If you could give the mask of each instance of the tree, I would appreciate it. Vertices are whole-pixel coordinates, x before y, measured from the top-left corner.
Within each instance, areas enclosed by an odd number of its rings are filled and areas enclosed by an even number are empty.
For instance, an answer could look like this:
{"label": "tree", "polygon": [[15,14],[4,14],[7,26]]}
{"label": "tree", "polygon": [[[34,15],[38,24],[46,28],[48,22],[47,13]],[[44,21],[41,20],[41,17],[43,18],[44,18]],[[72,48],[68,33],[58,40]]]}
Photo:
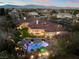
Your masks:
{"label": "tree", "polygon": [[13,38],[16,43],[22,39],[20,36],[21,35],[20,30],[16,30],[14,34],[14,37]]}
{"label": "tree", "polygon": [[71,43],[67,48],[69,53],[76,55],[78,55],[79,57],[79,32],[74,32],[70,42]]}
{"label": "tree", "polygon": [[28,28],[24,28],[20,30],[22,37],[23,38],[29,37],[30,35],[28,32]]}
{"label": "tree", "polygon": [[17,42],[23,39],[28,37],[33,38],[37,37],[36,36],[29,34],[28,29],[29,28],[24,28],[16,30],[16,32],[14,34],[14,38],[15,42]]}
{"label": "tree", "polygon": [[4,8],[0,8],[0,16],[4,16],[5,14],[5,9]]}
{"label": "tree", "polygon": [[79,56],[79,32],[73,32],[72,35],[71,39],[70,37],[69,40],[64,39],[62,40],[58,40],[57,46],[56,46],[58,50],[57,53],[57,55],[61,57],[64,56],[74,55]]}
{"label": "tree", "polygon": [[75,23],[72,27],[72,30],[75,31],[79,31],[79,23]]}

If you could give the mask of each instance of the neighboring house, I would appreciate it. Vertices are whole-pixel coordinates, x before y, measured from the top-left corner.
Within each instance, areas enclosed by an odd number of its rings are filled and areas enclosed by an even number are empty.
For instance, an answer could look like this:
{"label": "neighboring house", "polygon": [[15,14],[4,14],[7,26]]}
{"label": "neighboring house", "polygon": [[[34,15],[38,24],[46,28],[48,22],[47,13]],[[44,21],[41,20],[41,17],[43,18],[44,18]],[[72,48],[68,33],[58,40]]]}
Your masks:
{"label": "neighboring house", "polygon": [[79,18],[79,14],[76,14],[76,17]]}
{"label": "neighboring house", "polygon": [[75,19],[73,20],[73,24],[79,23],[79,20]]}
{"label": "neighboring house", "polygon": [[58,13],[57,16],[57,18],[73,18],[73,15],[69,13]]}
{"label": "neighboring house", "polygon": [[45,19],[49,17],[47,16],[36,16],[35,18],[41,19]]}
{"label": "neighboring house", "polygon": [[39,14],[36,12],[29,12],[28,15],[37,16]]}
{"label": "neighboring house", "polygon": [[57,14],[52,14],[52,16],[56,17]]}
{"label": "neighboring house", "polygon": [[18,15],[19,14],[18,10],[14,9],[11,9],[13,10],[8,13],[11,15]]}
{"label": "neighboring house", "polygon": [[[21,19],[19,18],[20,13],[19,12],[17,9],[13,9],[8,14],[11,15],[14,20],[13,21],[16,21],[16,18],[17,20]],[[18,19],[17,18],[18,18]]]}
{"label": "neighboring house", "polygon": [[28,24],[28,28],[29,28],[28,32],[31,34],[38,36],[42,36],[51,38],[56,35],[61,34],[63,31],[64,33],[64,27],[61,27],[63,26],[55,23],[52,23],[47,21],[43,21],[37,20],[35,21],[34,21]]}

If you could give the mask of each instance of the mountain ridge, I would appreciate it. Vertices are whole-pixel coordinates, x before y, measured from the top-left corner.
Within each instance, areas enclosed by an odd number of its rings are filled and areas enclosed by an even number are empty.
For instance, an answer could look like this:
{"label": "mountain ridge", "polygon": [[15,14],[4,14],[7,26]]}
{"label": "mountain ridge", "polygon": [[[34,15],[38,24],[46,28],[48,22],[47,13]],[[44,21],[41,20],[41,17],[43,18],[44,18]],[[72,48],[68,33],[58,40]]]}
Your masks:
{"label": "mountain ridge", "polygon": [[39,8],[42,9],[40,8],[45,9],[79,9],[77,8],[76,8],[74,7],[75,8],[71,7],[67,8],[69,7],[62,7],[52,6],[48,6],[36,5],[26,5],[22,6],[14,5],[7,4],[5,5],[0,6],[0,8],[30,8],[35,9]]}

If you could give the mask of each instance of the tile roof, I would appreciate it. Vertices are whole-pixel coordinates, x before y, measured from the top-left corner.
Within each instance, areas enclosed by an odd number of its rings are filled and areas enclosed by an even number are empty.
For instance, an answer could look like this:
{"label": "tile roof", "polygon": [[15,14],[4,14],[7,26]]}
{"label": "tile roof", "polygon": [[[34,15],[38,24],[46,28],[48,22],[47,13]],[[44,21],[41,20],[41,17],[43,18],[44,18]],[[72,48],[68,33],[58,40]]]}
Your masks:
{"label": "tile roof", "polygon": [[18,20],[15,22],[16,26],[19,26],[21,24],[27,22],[24,20]]}
{"label": "tile roof", "polygon": [[54,23],[52,23],[48,21],[39,21],[37,25],[36,22],[37,21],[32,21],[34,22],[31,22],[28,26],[33,29],[43,29],[48,32],[60,31],[64,31],[64,27],[61,26],[61,25]]}

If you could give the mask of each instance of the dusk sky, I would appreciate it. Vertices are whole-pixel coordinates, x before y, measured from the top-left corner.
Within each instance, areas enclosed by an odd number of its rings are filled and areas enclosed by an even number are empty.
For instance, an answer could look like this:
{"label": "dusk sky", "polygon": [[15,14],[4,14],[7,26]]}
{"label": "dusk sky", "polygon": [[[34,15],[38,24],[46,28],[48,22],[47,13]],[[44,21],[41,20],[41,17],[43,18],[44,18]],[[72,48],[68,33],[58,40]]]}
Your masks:
{"label": "dusk sky", "polygon": [[0,0],[0,5],[10,4],[15,5],[28,5],[32,4],[41,5],[48,6],[52,6],[65,7],[79,7],[79,0]]}

